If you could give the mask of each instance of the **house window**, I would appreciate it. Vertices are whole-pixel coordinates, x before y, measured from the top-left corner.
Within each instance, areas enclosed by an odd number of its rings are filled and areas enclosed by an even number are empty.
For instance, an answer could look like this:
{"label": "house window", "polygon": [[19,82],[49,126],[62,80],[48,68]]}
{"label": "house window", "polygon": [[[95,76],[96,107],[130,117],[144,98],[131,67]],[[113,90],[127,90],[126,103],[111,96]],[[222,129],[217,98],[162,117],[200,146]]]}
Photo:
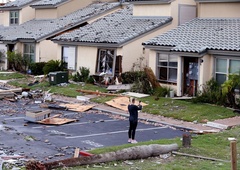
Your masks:
{"label": "house window", "polygon": [[18,25],[19,23],[19,11],[10,11],[10,25]]}
{"label": "house window", "polygon": [[159,81],[168,82],[176,83],[177,81],[177,66],[178,68],[177,56],[173,55],[163,54],[158,54],[157,57],[157,71],[158,79]]}
{"label": "house window", "polygon": [[62,61],[66,63],[66,68],[70,70],[76,70],[76,47],[72,46],[65,46],[63,47],[62,48]]}
{"label": "house window", "polygon": [[113,73],[114,64],[115,50],[113,49],[100,49],[98,50],[97,65],[96,72],[98,73],[102,73],[102,72],[112,75]]}
{"label": "house window", "polygon": [[35,62],[35,45],[33,44],[24,44],[24,50],[23,54],[25,58],[29,60],[30,63]]}
{"label": "house window", "polygon": [[228,75],[233,74],[239,73],[240,69],[240,60],[231,59],[217,58],[216,59],[216,63],[215,61],[216,65],[215,68],[216,68],[215,72],[215,76],[216,80],[218,83],[218,84],[222,84],[227,80],[228,76]]}

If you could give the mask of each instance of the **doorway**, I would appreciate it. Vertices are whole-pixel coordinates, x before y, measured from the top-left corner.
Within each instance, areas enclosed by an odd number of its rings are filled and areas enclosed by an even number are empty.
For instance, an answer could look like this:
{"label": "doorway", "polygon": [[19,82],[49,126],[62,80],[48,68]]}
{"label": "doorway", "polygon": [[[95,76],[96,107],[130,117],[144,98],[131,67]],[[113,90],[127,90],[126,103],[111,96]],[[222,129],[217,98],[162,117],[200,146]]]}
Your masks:
{"label": "doorway", "polygon": [[184,77],[183,94],[185,95],[192,96],[196,96],[196,95],[198,88],[198,77],[199,73],[198,58],[190,57],[184,57]]}

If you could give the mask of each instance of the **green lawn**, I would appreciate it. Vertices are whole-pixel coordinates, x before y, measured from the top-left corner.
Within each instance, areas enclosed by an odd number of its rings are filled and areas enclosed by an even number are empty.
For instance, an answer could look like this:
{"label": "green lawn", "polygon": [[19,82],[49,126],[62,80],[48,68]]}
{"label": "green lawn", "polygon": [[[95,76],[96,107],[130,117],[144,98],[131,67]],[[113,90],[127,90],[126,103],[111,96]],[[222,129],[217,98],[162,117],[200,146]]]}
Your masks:
{"label": "green lawn", "polygon": [[[210,121],[223,118],[232,117],[236,115],[232,110],[219,106],[207,104],[196,104],[189,101],[179,100],[174,100],[170,98],[160,98],[156,101],[154,96],[149,96],[151,97],[141,98],[142,101],[148,104],[143,110],[144,111],[152,114],[165,116],[187,121],[196,121],[200,122],[206,120]],[[125,162],[124,161],[85,166],[81,167],[69,168],[67,169],[79,170],[88,168],[89,170],[104,169],[124,170],[129,169],[135,170],[139,169],[150,170],[221,170],[231,169],[231,164],[223,162],[205,160],[181,156],[172,156],[166,159],[162,159],[159,157]],[[162,144],[167,144],[176,143],[180,146],[179,152],[202,156],[225,160],[230,160],[230,141],[228,141],[228,137],[235,137],[239,142],[240,138],[240,127],[235,127],[235,128],[214,134],[210,134],[198,135],[192,134],[192,146],[189,148],[181,148],[181,141],[179,138],[167,140],[159,140],[140,143],[136,145],[142,145],[155,143]],[[88,84],[70,84],[66,87],[50,86],[47,81],[31,86],[26,86],[29,82],[29,78],[22,76],[20,80],[11,81],[10,83],[18,87],[27,87],[33,89],[51,90],[52,93],[60,94],[72,97],[75,97],[81,94],[75,90],[81,89],[105,92],[107,89]],[[133,146],[130,143],[125,145],[117,146],[105,148],[101,148],[91,151],[92,153],[96,154],[119,150],[120,149]],[[110,97],[101,96],[93,99],[94,102],[103,103],[114,98]],[[237,142],[237,150],[240,151],[240,144]],[[240,160],[238,163],[238,167],[240,167]],[[5,75],[6,80],[9,75]],[[238,160],[240,157],[238,153]],[[16,78],[17,74],[15,76],[11,75]]]}

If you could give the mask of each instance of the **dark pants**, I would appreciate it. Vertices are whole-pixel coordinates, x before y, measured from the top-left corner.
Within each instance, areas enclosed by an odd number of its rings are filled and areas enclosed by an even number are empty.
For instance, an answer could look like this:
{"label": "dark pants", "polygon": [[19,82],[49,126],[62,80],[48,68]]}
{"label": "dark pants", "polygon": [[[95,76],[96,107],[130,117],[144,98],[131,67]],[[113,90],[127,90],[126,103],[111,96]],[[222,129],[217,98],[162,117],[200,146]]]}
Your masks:
{"label": "dark pants", "polygon": [[130,125],[128,133],[129,138],[133,139],[134,141],[135,137],[135,134],[138,122],[136,122],[130,121]]}

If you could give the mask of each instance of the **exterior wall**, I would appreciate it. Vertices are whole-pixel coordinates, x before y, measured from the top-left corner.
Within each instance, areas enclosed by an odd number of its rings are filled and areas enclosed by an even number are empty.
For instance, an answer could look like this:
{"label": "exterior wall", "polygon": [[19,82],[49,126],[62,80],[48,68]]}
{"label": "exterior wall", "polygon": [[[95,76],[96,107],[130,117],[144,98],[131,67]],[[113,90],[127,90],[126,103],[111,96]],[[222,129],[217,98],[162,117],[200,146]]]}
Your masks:
{"label": "exterior wall", "polygon": [[210,17],[208,18],[215,17],[219,18],[224,17],[240,17],[240,3],[199,3],[198,6],[198,17],[205,18]]}
{"label": "exterior wall", "polygon": [[97,54],[98,48],[96,47],[79,46],[78,45],[77,52],[77,66],[76,68],[78,72],[80,67],[84,67],[89,68],[90,72],[90,74],[95,74],[96,63],[97,59]]}
{"label": "exterior wall", "polygon": [[2,21],[0,21],[1,24],[5,26],[9,26],[9,15],[10,15],[9,11],[2,11],[1,15],[2,19],[1,17]]}
{"label": "exterior wall", "polygon": [[[0,70],[7,70],[7,59],[6,58],[2,58],[0,61]],[[0,51],[4,53],[5,57],[6,57],[7,48],[5,44],[2,44],[2,42],[0,42]]]}
{"label": "exterior wall", "polygon": [[42,42],[36,44],[36,52],[35,56],[36,58],[36,62],[46,62],[50,60],[57,60],[58,58],[58,52],[57,54],[58,45],[49,40],[45,40],[41,41]]}
{"label": "exterior wall", "polygon": [[27,7],[26,7],[21,10],[20,9],[20,13],[19,18],[20,16],[19,24],[21,24],[25,22],[35,18],[35,10],[29,6]]}
{"label": "exterior wall", "polygon": [[57,18],[57,14],[56,9],[36,9],[35,12],[35,18],[38,19],[55,19]]}
{"label": "exterior wall", "polygon": [[144,5],[138,4],[140,5],[134,5],[133,11],[133,15],[136,16],[171,16],[171,4],[156,4],[148,5]]}
{"label": "exterior wall", "polygon": [[4,25],[4,12],[2,11],[0,11],[0,25]]}
{"label": "exterior wall", "polygon": [[214,58],[210,55],[204,55],[206,56],[203,56],[203,58],[199,59],[203,61],[201,62],[200,60],[199,75],[199,81],[198,86],[199,84],[199,89],[201,90],[203,85],[208,81],[214,76],[213,68],[214,64]]}

